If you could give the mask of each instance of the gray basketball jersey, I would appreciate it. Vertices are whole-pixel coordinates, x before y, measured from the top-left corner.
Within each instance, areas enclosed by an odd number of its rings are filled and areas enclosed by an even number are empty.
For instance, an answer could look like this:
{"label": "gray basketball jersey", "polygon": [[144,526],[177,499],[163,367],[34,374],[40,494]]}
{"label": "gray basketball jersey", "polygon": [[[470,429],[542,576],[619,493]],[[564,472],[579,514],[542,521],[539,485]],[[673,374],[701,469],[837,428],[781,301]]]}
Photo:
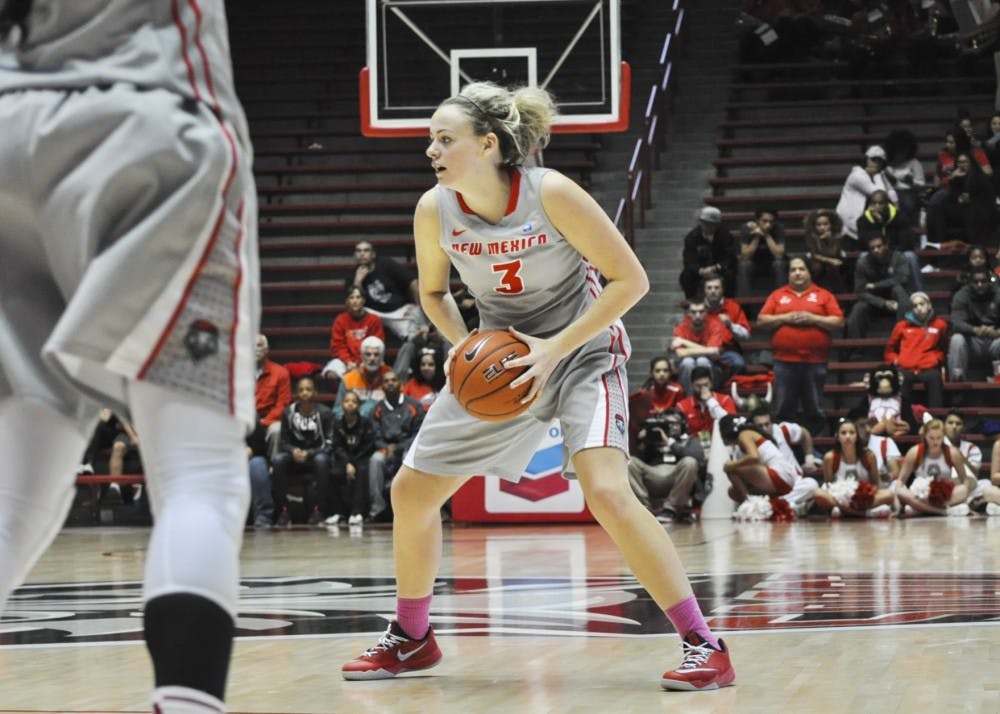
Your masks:
{"label": "gray basketball jersey", "polygon": [[19,44],[14,36],[0,47],[0,93],[25,89],[70,89],[126,83],[141,89],[161,89],[202,102],[233,123],[243,143],[248,144],[247,125],[234,91],[224,0],[34,0],[27,21],[27,35]]}
{"label": "gray basketball jersey", "polygon": [[441,229],[440,242],[478,304],[482,329],[506,329],[509,325],[532,336],[547,337],[558,332],[584,312],[601,292],[597,270],[557,231],[544,211],[540,198],[540,185],[548,168],[513,168],[511,172],[511,194],[506,213],[498,224],[490,224],[469,210],[458,192],[437,186]]}

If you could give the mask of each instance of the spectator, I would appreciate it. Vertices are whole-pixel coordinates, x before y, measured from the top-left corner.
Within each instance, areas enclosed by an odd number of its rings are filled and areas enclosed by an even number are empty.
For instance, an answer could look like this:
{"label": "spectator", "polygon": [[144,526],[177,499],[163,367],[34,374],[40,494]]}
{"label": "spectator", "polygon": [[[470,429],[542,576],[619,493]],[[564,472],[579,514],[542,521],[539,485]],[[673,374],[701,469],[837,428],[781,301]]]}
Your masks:
{"label": "spectator", "polygon": [[464,323],[469,331],[478,328],[480,323],[479,313],[477,303],[475,298],[469,291],[467,286],[462,285],[451,294],[455,300]]}
{"label": "spectator", "polygon": [[835,294],[845,292],[845,252],[842,244],[843,222],[837,213],[829,209],[819,209],[811,212],[804,218],[804,243],[811,273],[816,284]]}
{"label": "spectator", "polygon": [[629,395],[629,453],[636,453],[639,427],[641,423],[650,415],[663,412],[677,405],[684,395],[683,387],[671,379],[672,371],[669,358],[665,356],[658,356],[651,359],[649,376],[641,388]]}
{"label": "spectator", "polygon": [[249,477],[251,489],[250,520],[255,528],[269,528],[274,522],[275,513],[270,470],[270,463],[267,455],[266,430],[259,421],[246,438]]}
{"label": "spectator", "polygon": [[[945,443],[943,422],[937,418],[925,423],[922,441],[908,450],[902,462],[896,493],[900,501],[906,506],[905,515],[945,515],[964,516],[969,514],[969,508],[964,502],[976,486],[975,479],[968,475],[964,461],[958,449]],[[932,504],[928,486],[937,480],[952,483],[950,498],[942,505]],[[928,496],[922,495],[923,488],[928,488]]]}
{"label": "spectator", "polygon": [[293,474],[303,474],[311,476],[315,484],[316,498],[309,512],[308,523],[312,526],[323,521],[330,481],[330,440],[332,431],[333,415],[329,408],[316,402],[316,388],[312,377],[302,377],[296,384],[296,401],[289,405],[282,416],[279,452],[273,461],[274,490],[278,509],[277,526],[287,526],[291,521],[287,498],[289,483]]}
{"label": "spectator", "polygon": [[359,286],[350,286],[345,301],[345,310],[336,317],[331,328],[330,350],[332,358],[321,371],[326,379],[342,379],[347,371],[357,368],[361,364],[360,345],[367,336],[375,336],[384,341],[385,337],[382,321],[377,314],[365,310],[365,295]]}
{"label": "spectator", "polygon": [[[143,468],[138,447],[138,438],[131,424],[115,415],[109,408],[100,409],[98,421],[84,455],[80,473],[105,473],[111,475],[134,474],[143,474]],[[100,487],[100,501],[109,505],[121,504],[127,500],[131,502],[143,493],[141,486],[128,487],[124,494],[119,483],[111,482]]]}
{"label": "spectator", "polygon": [[858,443],[866,444],[868,448],[876,457],[881,486],[889,486],[898,478],[901,460],[901,453],[898,446],[891,437],[872,433],[873,420],[865,414],[857,417],[854,420],[858,436]]}
{"label": "spectator", "polygon": [[915,236],[912,227],[903,213],[889,201],[887,193],[878,189],[869,196],[866,209],[857,222],[858,244],[862,249],[867,247],[869,238],[873,236],[882,236],[891,250],[899,251],[908,263],[909,289],[922,290],[921,266],[915,250]]}
{"label": "spectator", "polygon": [[1000,286],[992,283],[990,271],[984,266],[971,271],[968,285],[957,292],[952,299],[951,308],[952,335],[950,340],[948,354],[948,366],[949,378],[953,381],[963,381],[968,378],[970,365],[974,368],[986,368],[988,375],[994,372],[992,364],[1000,359]]}
{"label": "spectator", "polygon": [[400,378],[405,381],[409,376],[415,375],[419,372],[420,362],[424,355],[431,354],[442,369],[445,363],[450,345],[436,328],[431,325],[421,328],[412,341],[413,347],[413,363],[408,366],[405,374],[399,374]]}
{"label": "spectator", "polygon": [[969,278],[972,270],[981,267],[985,267],[991,272],[991,281],[996,284],[1000,279],[997,273],[994,259],[986,248],[977,245],[970,248],[967,255],[966,264],[960,268],[955,284],[952,286],[951,293],[953,294],[968,284]]}
{"label": "spectator", "polygon": [[736,258],[732,235],[721,223],[721,210],[712,206],[705,206],[699,213],[698,225],[683,238],[683,265],[680,277],[680,283],[686,299],[691,299],[696,295],[700,281],[708,277],[720,277],[730,282],[730,290],[733,286]]}
{"label": "spectator", "polygon": [[704,445],[709,443],[715,420],[720,419],[726,415],[736,413],[736,407],[732,397],[727,394],[712,391],[712,375],[710,369],[703,367],[697,367],[692,370],[691,377],[692,388],[690,395],[681,400],[677,405],[687,420],[689,433],[700,437]]}
{"label": "spectator", "polygon": [[955,238],[964,242],[982,245],[992,241],[996,222],[996,197],[991,180],[967,152],[959,152],[955,159],[955,169],[951,172],[947,185],[936,192],[927,204],[927,238],[929,242],[940,243]]}
{"label": "spectator", "polygon": [[872,310],[893,314],[896,322],[904,319],[910,298],[907,288],[909,281],[909,266],[902,254],[890,249],[885,239],[877,234],[871,234],[867,242],[868,251],[862,254],[855,267],[854,288],[857,298],[849,314],[846,333],[848,338],[855,339],[867,336]]}
{"label": "spectator", "polygon": [[897,193],[899,208],[910,225],[918,222],[922,194],[926,186],[926,178],[922,163],[917,157],[918,143],[914,134],[908,130],[895,130],[888,135],[885,145],[887,163],[885,171]]}
{"label": "spectator", "polygon": [[912,307],[895,326],[885,348],[884,357],[886,363],[896,367],[901,377],[901,394],[904,402],[913,404],[913,384],[923,383],[926,391],[924,403],[931,410],[943,407],[943,385],[942,368],[945,363],[945,351],[947,347],[948,324],[944,319],[935,315],[929,296],[924,292],[915,292],[908,299]]}
{"label": "spectator", "polygon": [[445,384],[445,375],[436,355],[432,349],[427,349],[420,357],[420,363],[418,368],[402,389],[403,394],[420,403],[424,410],[428,410],[438,394],[443,388]]}
{"label": "spectator", "polygon": [[[781,422],[775,426],[770,405],[763,403],[751,411],[749,415],[750,423],[774,441],[779,450],[789,462],[795,465],[803,474],[811,476],[817,475],[820,469],[820,464],[816,454],[813,439],[808,429],[793,422]],[[802,454],[801,462],[792,447],[798,447]]]}
{"label": "spectator", "polygon": [[401,393],[401,384],[396,372],[388,371],[383,375],[384,397],[375,408],[372,414],[375,432],[375,451],[369,460],[369,492],[370,496],[369,513],[372,521],[391,515],[385,497],[393,477],[401,465],[403,456],[413,440],[423,420],[424,411],[419,403]]}
{"label": "spectator", "polygon": [[361,364],[354,369],[346,372],[338,388],[336,403],[339,412],[343,396],[347,390],[354,390],[362,400],[361,411],[362,415],[368,416],[383,397],[383,379],[386,372],[390,371],[389,367],[384,364],[384,342],[377,337],[369,336],[362,341],[361,348]]}
{"label": "spectator", "polygon": [[784,231],[781,225],[777,223],[778,211],[768,208],[758,208],[754,214],[754,220],[747,222],[741,229],[737,270],[737,283],[736,294],[741,297],[752,295],[752,278],[763,273],[769,278],[768,290],[773,289],[783,282],[787,268]]}
{"label": "spectator", "polygon": [[738,348],[740,342],[749,339],[751,331],[749,320],[738,301],[724,297],[724,280],[720,277],[709,277],[702,280],[702,288],[707,314],[718,318],[732,334]]}
{"label": "spectator", "polygon": [[833,513],[863,517],[868,516],[890,516],[895,499],[892,491],[887,488],[879,488],[880,481],[876,456],[859,436],[855,422],[848,420],[841,420],[838,426],[833,448],[823,456],[823,480],[825,485],[852,479],[860,483],[868,483],[877,488],[872,504],[863,510],[854,508],[850,502],[838,501],[832,490],[825,488],[817,489],[814,500],[819,507]]}
{"label": "spectator", "polygon": [[749,495],[781,496],[790,492],[797,479],[801,476],[795,463],[787,461],[771,438],[738,416],[726,415],[719,422],[720,435],[724,444],[733,448],[731,454],[734,458],[726,462],[723,468],[730,481],[729,497],[737,503],[742,503]]}
{"label": "spectator", "polygon": [[700,440],[687,434],[687,422],[680,410],[674,408],[648,416],[643,420],[638,433],[638,451],[630,456],[628,467],[628,474],[630,485],[642,504],[655,515],[660,522],[690,521],[692,491],[697,483],[699,474],[706,464],[706,458]]}
{"label": "spectator", "polygon": [[325,522],[328,526],[336,526],[345,518],[348,525],[354,527],[363,525],[369,490],[368,480],[370,459],[375,449],[376,438],[374,425],[369,418],[360,414],[361,398],[355,391],[349,390],[344,393],[342,403],[343,415],[334,418],[331,441],[334,458],[331,474],[332,500],[329,509],[330,515]]}
{"label": "spectator", "polygon": [[966,110],[960,110],[958,114],[959,119],[956,127],[963,132],[968,140],[970,146],[974,149],[981,149],[984,143],[976,136],[974,123],[971,114]]}
{"label": "spectator", "polygon": [[990,117],[988,137],[984,143],[982,148],[988,159],[992,170],[992,176],[994,183],[994,190],[1000,196],[1000,112]]}
{"label": "spectator", "polygon": [[378,258],[371,241],[359,241],[355,248],[356,269],[352,285],[361,288],[364,293],[368,310],[381,318],[383,322],[403,343],[396,357],[395,368],[398,372],[406,373],[412,360],[413,348],[410,341],[427,321],[421,311],[417,279],[404,267],[392,259]]}
{"label": "spectator", "polygon": [[864,155],[864,163],[852,168],[844,184],[836,210],[843,223],[845,235],[857,241],[857,221],[865,209],[868,197],[876,190],[884,190],[892,203],[897,203],[898,197],[885,173],[886,153],[882,146],[874,145],[868,148]]}
{"label": "spectator", "polygon": [[696,297],[689,302],[686,318],[675,327],[670,347],[678,357],[679,363],[678,370],[680,383],[686,393],[691,393],[691,373],[694,368],[699,366],[711,369],[714,384],[720,384],[726,375],[739,374],[745,369],[745,362],[737,347],[733,335],[720,318],[707,315],[704,297]]}
{"label": "spectator", "polygon": [[288,371],[282,366],[267,358],[269,346],[266,335],[258,334],[255,348],[257,375],[255,394],[257,417],[266,429],[266,440],[269,456],[272,460],[277,453],[280,436],[281,418],[284,411],[291,403],[291,381]]}
{"label": "spectator", "polygon": [[[842,328],[845,319],[833,293],[812,284],[807,262],[803,256],[793,256],[789,262],[789,283],[769,295],[759,315],[758,324],[761,328],[774,331],[771,338],[771,346],[774,357],[774,415],[780,421],[797,422],[807,427],[813,436],[822,435],[826,429],[822,400],[831,343],[831,333]],[[798,403],[802,405],[802,419],[797,418]]]}
{"label": "spectator", "polygon": [[[973,443],[963,439],[964,433],[964,418],[961,413],[954,409],[950,409],[943,420],[944,426],[945,443],[956,448],[960,454],[968,475],[977,479],[982,463],[983,458],[981,449]],[[969,500],[977,494],[973,492]],[[953,472],[952,476],[957,475]]]}

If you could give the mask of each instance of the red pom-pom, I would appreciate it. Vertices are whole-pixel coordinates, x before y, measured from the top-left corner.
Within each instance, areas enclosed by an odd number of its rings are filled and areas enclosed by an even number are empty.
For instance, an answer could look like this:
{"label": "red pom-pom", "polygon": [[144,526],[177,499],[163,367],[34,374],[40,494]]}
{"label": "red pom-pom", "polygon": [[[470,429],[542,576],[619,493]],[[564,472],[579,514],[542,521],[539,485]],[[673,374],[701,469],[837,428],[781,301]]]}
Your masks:
{"label": "red pom-pom", "polygon": [[789,522],[794,521],[795,517],[794,512],[788,502],[782,498],[769,498],[772,510],[772,514],[770,520],[777,522]]}
{"label": "red pom-pom", "polygon": [[852,498],[849,505],[851,510],[857,512],[863,512],[872,507],[876,491],[876,487],[870,483],[861,481],[858,485]]}
{"label": "red pom-pom", "polygon": [[928,502],[933,506],[939,508],[943,508],[949,505],[951,497],[955,485],[951,480],[934,479],[929,486]]}

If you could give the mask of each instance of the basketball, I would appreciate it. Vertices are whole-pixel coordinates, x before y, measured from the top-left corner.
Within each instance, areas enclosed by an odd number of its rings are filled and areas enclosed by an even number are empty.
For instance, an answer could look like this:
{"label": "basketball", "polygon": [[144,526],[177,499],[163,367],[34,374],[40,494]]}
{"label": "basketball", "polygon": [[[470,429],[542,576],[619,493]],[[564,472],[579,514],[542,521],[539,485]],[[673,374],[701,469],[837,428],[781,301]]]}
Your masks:
{"label": "basketball", "polygon": [[449,379],[452,393],[467,412],[481,420],[497,422],[508,420],[524,412],[531,405],[520,402],[528,393],[532,384],[526,384],[517,389],[510,389],[508,385],[528,368],[507,369],[504,364],[509,360],[529,354],[529,346],[508,332],[500,330],[488,330],[472,334],[456,347],[449,374]]}

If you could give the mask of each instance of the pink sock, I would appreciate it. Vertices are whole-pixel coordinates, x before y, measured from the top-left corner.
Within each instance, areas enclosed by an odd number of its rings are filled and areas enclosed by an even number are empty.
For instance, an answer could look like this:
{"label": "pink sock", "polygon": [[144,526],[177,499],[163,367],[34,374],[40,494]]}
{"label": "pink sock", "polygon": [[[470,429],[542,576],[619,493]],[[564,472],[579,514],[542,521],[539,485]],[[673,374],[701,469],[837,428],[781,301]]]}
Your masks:
{"label": "pink sock", "polygon": [[695,597],[691,595],[666,610],[665,613],[675,628],[679,635],[683,638],[693,631],[698,633],[709,644],[718,649],[719,645],[717,638],[713,635],[705,620]]}
{"label": "pink sock", "polygon": [[407,598],[397,597],[397,613],[396,618],[399,626],[407,636],[419,640],[424,638],[429,628],[429,613],[432,595],[421,598]]}

